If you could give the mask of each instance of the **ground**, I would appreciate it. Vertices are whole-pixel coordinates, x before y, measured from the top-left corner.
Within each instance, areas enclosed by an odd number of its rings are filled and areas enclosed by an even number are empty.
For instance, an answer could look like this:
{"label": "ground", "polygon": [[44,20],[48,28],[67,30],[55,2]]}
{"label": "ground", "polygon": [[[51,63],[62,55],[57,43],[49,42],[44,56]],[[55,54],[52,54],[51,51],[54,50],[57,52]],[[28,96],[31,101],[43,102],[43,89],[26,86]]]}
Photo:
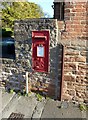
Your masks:
{"label": "ground", "polygon": [[[2,97],[0,97],[0,99],[2,102],[2,107],[1,111],[2,115],[2,118],[10,118],[8,117],[12,114],[10,113],[17,113],[22,114],[24,118],[32,118],[30,119],[36,118],[40,119],[40,118],[44,119],[42,118],[59,118],[57,119],[62,118],[77,118],[77,120],[87,120],[87,115],[88,111],[81,111],[78,106],[78,103],[67,102],[63,101],[63,102],[52,100],[54,99],[46,98],[46,100],[43,96],[42,99],[43,100],[37,98],[35,93],[32,93],[28,96],[22,96],[18,95],[15,93],[9,93],[4,90],[1,89],[0,92],[1,90],[0,94],[1,92]],[[82,119],[83,118],[85,119]]]}

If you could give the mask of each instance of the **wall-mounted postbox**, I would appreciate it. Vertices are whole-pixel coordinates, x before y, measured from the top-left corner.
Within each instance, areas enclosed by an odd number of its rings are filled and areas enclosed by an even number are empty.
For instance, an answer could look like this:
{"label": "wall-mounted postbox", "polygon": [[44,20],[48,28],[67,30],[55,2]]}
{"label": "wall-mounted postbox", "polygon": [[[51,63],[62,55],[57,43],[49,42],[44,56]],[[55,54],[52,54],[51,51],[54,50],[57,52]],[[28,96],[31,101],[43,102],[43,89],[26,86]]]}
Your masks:
{"label": "wall-mounted postbox", "polygon": [[49,39],[50,39],[49,35],[49,31],[32,31],[32,68],[34,71],[43,72],[48,72],[49,64]]}

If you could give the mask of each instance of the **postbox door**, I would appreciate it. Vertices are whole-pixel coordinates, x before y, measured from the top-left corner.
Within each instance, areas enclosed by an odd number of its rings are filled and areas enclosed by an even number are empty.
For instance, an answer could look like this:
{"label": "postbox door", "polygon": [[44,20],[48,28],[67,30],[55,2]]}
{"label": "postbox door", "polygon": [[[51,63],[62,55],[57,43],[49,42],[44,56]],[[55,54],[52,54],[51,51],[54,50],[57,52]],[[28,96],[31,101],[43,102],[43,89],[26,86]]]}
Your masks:
{"label": "postbox door", "polygon": [[48,72],[49,62],[49,31],[33,31],[32,34],[32,67],[34,71],[44,72]]}

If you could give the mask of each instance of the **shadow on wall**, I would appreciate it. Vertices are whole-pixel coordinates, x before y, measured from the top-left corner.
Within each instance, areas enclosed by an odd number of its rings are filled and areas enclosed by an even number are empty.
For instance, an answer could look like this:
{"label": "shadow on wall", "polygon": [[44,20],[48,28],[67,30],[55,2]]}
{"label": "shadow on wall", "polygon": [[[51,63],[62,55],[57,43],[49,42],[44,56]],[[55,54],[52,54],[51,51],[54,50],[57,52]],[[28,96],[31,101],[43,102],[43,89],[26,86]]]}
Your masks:
{"label": "shadow on wall", "polygon": [[[62,90],[62,84],[63,72],[63,68],[62,70],[63,66],[63,45],[62,44],[58,44],[57,47],[52,49],[51,52],[52,54],[55,48],[56,50],[55,49],[56,53],[56,59],[52,57],[54,56],[50,57],[53,58],[53,62],[57,63],[55,64],[55,68],[56,68],[54,72],[55,74],[54,73],[55,79],[54,78],[55,82],[54,80],[55,83],[54,90],[52,84],[50,83],[48,87],[48,96],[52,95],[53,97],[54,95],[56,100],[60,100],[61,98],[61,96],[62,92],[61,94]],[[52,78],[52,71],[50,75]]]}

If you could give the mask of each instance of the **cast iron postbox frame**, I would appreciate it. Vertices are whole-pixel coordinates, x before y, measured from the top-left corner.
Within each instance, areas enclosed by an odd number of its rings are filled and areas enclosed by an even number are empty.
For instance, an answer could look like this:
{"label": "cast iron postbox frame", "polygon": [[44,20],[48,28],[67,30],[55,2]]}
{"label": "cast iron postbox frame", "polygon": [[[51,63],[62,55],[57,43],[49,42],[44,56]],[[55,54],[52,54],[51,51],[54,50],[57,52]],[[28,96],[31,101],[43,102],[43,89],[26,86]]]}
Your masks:
{"label": "cast iron postbox frame", "polygon": [[50,32],[49,30],[44,30],[42,31],[32,31],[32,67],[33,71],[41,72],[45,72],[48,73],[49,69],[49,46]]}

